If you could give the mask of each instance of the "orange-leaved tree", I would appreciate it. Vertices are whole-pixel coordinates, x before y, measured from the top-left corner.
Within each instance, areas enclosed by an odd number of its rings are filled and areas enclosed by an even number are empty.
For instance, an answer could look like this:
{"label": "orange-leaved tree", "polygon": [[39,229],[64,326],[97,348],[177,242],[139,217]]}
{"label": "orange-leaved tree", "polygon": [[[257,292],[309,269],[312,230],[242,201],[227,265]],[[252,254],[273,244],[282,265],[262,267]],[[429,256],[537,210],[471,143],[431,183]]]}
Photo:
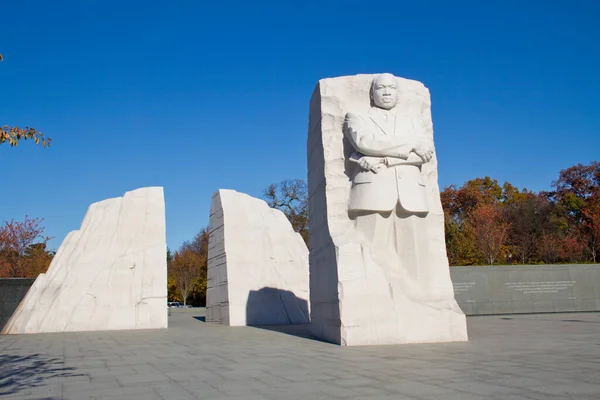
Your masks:
{"label": "orange-leaved tree", "polygon": [[549,245],[553,239],[547,235],[557,232],[558,227],[552,216],[553,210],[553,206],[547,197],[543,194],[535,193],[525,190],[522,193],[515,189],[512,193],[512,197],[505,199],[503,206],[503,215],[506,221],[510,223],[510,227],[507,240],[511,252],[519,263],[527,264],[542,252],[541,245],[542,236],[546,234],[544,245],[546,246],[543,251],[548,254],[548,258],[552,258],[553,250]]}
{"label": "orange-leaved tree", "polygon": [[594,263],[600,260],[600,188],[596,188],[596,193],[589,198],[585,206],[582,210],[583,222],[583,228],[586,230],[588,239],[588,250]]}
{"label": "orange-leaved tree", "polygon": [[491,265],[496,261],[502,250],[508,235],[509,224],[503,220],[499,205],[491,203],[489,204],[482,204],[471,211],[466,224],[467,231],[471,232],[476,244],[478,251],[485,260],[487,264]]}
{"label": "orange-leaved tree", "polygon": [[497,208],[503,198],[503,189],[496,180],[486,176],[467,181],[458,189],[455,184],[445,188],[441,194],[441,199],[445,217],[445,230],[448,258],[451,265],[475,265],[485,262],[489,264],[489,260],[484,256],[490,251],[481,248],[490,243],[484,243],[475,236],[478,232],[477,221],[473,221],[474,217],[483,219],[482,211],[491,208]]}
{"label": "orange-leaved tree", "polygon": [[206,300],[207,280],[208,242],[208,230],[204,228],[190,241],[184,242],[178,251],[176,251],[171,257],[170,252],[167,254],[170,300],[178,300],[179,296],[175,296],[177,291],[180,293],[182,301],[186,305],[189,298],[194,305],[204,305]]}
{"label": "orange-leaved tree", "polygon": [[590,261],[598,262],[600,258],[600,162],[595,161],[587,165],[579,164],[560,171],[558,180],[552,183],[554,190],[551,195],[569,228],[568,237],[581,237]]}
{"label": "orange-leaved tree", "polygon": [[194,253],[188,249],[182,249],[182,250],[175,252],[170,265],[169,274],[175,282],[178,289],[181,295],[184,305],[187,305],[187,300],[191,292],[194,281],[198,274],[199,266]]}
{"label": "orange-leaved tree", "polygon": [[[0,228],[0,276],[7,277],[34,277],[38,274],[45,271],[49,265],[53,254],[46,251],[46,243],[52,238],[41,236],[45,229],[42,224],[43,219],[38,218],[30,219],[27,215],[22,222],[12,220],[6,222]],[[45,252],[45,256],[41,255]]]}

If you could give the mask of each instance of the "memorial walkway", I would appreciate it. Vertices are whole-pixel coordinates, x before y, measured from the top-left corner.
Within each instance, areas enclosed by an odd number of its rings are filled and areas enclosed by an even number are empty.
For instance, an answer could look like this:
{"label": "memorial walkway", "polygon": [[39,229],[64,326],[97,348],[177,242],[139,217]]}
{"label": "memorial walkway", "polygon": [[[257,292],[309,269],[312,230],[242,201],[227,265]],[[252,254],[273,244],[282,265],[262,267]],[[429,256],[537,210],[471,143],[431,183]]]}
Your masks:
{"label": "memorial walkway", "polygon": [[505,399],[600,399],[600,313],[519,315],[515,316],[481,316],[468,318],[470,342],[464,343],[379,346],[345,348],[305,338],[306,326],[294,327],[283,332],[250,327],[232,328],[202,323],[204,309],[173,310],[168,331],[126,331],[0,336],[0,399],[248,399],[427,399],[446,400]]}

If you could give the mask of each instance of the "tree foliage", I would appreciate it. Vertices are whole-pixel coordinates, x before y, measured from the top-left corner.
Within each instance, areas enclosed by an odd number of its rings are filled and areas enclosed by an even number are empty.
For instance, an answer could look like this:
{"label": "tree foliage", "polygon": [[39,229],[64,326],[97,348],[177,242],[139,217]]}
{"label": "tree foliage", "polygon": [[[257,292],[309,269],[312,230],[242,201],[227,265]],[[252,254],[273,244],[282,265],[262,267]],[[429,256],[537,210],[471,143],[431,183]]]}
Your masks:
{"label": "tree foliage", "polygon": [[46,250],[46,244],[51,238],[42,235],[45,230],[44,226],[42,225],[43,219],[37,218],[31,219],[26,215],[23,221],[17,221],[13,220],[5,222],[0,228],[0,277],[37,277],[38,274],[46,271],[54,254]]}
{"label": "tree foliage", "polygon": [[189,299],[192,304],[197,306],[206,304],[207,277],[208,247],[208,230],[204,228],[190,241],[184,242],[180,248],[172,254],[168,249],[167,254],[168,278],[168,285],[169,301],[181,301],[186,305]]}
{"label": "tree foliage", "polygon": [[[458,189],[454,184],[448,187],[440,194],[445,216],[445,229],[448,257],[451,265],[465,265],[490,264],[496,261],[505,251],[505,244],[509,225],[504,219],[499,204],[507,194],[495,179],[485,177],[471,180]],[[515,190],[510,186],[504,186],[512,194]]]}
{"label": "tree foliage", "polygon": [[292,180],[285,180],[277,184],[271,184],[264,190],[263,195],[269,206],[281,210],[290,222],[294,230],[299,233],[307,244],[309,235],[308,226],[308,191],[306,181],[298,179]]}
{"label": "tree foliage", "polygon": [[[41,144],[45,147],[50,145],[51,139],[46,137],[34,128],[27,127],[23,128],[5,125],[0,127],[0,144],[8,143],[12,147],[17,146],[20,140],[33,140],[36,145]],[[0,52],[0,61],[4,60],[2,55]]]}
{"label": "tree foliage", "polygon": [[556,204],[567,227],[567,234],[572,237],[580,237],[584,244],[585,252],[592,262],[598,262],[600,253],[600,162],[593,162],[589,165],[579,164],[561,171],[557,180],[552,183],[554,191],[550,193],[550,197]]}
{"label": "tree foliage", "polygon": [[36,145],[41,144],[43,147],[50,146],[51,139],[46,137],[40,132],[33,128],[25,127],[27,128],[11,127],[7,125],[0,127],[0,144],[7,143],[13,147],[18,145],[20,140],[33,140]]}
{"label": "tree foliage", "polygon": [[466,224],[466,229],[475,242],[475,246],[480,256],[484,259],[486,264],[492,265],[498,258],[505,244],[510,224],[505,221],[503,217],[499,205],[495,203],[483,203],[474,208],[469,214]]}
{"label": "tree foliage", "polygon": [[510,225],[508,233],[508,244],[513,255],[518,262],[522,264],[526,264],[536,256],[537,247],[544,234],[557,231],[557,227],[555,219],[553,216],[553,206],[544,195],[533,193],[527,191],[519,192],[516,189],[513,196],[505,198],[503,205],[504,217],[506,221],[510,221]]}
{"label": "tree foliage", "polygon": [[525,189],[521,190],[506,181],[502,186],[495,180],[487,177],[470,180],[460,187],[453,185],[445,188],[441,195],[445,216],[445,228],[448,257],[451,265],[471,265],[489,263],[506,262],[513,259],[519,263],[598,262],[600,257],[600,163],[594,162],[588,165],[576,165],[561,171],[557,180],[551,184],[554,191],[534,193]]}

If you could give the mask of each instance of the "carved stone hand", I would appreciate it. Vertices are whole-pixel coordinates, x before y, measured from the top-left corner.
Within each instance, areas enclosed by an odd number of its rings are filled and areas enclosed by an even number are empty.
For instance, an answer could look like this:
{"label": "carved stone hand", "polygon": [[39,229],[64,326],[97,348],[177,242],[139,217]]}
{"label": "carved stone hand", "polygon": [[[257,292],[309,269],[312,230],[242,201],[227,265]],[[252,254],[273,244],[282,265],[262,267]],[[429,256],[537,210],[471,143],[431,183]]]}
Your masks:
{"label": "carved stone hand", "polygon": [[414,153],[418,155],[424,162],[429,162],[433,156],[433,149],[428,145],[424,143],[419,143],[415,146],[414,151]]}
{"label": "carved stone hand", "polygon": [[380,167],[384,164],[385,160],[385,159],[381,157],[376,157],[364,156],[359,159],[358,163],[360,167],[364,170],[370,170],[376,173],[379,171]]}

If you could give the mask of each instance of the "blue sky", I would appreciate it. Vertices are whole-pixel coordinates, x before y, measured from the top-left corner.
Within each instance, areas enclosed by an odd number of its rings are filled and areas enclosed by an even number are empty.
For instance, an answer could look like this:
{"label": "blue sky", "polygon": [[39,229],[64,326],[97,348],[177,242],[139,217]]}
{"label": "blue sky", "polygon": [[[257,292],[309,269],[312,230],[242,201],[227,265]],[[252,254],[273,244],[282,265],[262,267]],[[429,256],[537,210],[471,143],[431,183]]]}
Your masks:
{"label": "blue sky", "polygon": [[1,146],[0,222],[25,216],[45,218],[46,233],[56,238],[49,244],[56,249],[69,230],[78,229],[89,204],[144,186],[165,187],[168,247],[176,248],[207,224],[211,195],[217,188],[230,188],[259,197],[266,186],[284,179],[306,177],[306,142],[309,100],[318,79],[361,73],[389,72],[422,82],[430,89],[441,187],[485,175],[533,190],[547,189],[563,168],[600,159],[600,23],[600,2],[593,0],[389,1],[215,2],[191,0],[167,1],[64,1],[0,0],[0,50],[5,59],[0,65],[0,124],[35,126],[54,140],[48,150],[26,142],[15,148]]}

